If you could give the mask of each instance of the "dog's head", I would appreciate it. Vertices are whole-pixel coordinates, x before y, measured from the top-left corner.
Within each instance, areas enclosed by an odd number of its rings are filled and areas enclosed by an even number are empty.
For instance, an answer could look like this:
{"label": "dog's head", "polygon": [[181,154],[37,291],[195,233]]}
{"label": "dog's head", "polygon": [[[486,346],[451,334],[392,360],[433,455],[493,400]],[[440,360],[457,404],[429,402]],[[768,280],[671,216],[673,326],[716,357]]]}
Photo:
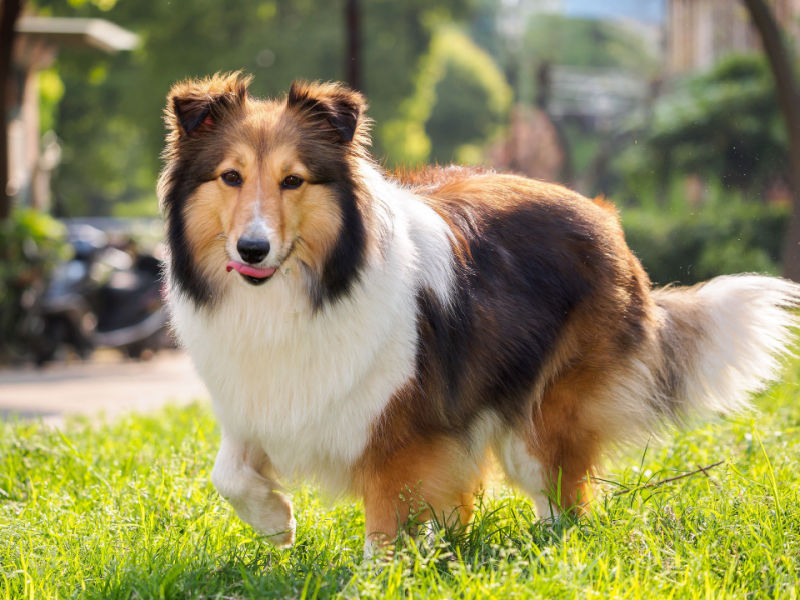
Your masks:
{"label": "dog's head", "polygon": [[295,82],[284,99],[259,100],[248,95],[249,78],[237,73],[178,83],[169,92],[165,115],[168,130],[164,169],[159,180],[159,194],[168,225],[172,281],[200,306],[214,301],[230,285],[280,284],[269,280],[281,277],[295,262],[310,282],[312,298],[316,304],[342,296],[357,277],[365,255],[366,228],[359,200],[359,183],[355,170],[357,161],[367,158],[368,123],[363,114],[366,107],[363,96],[338,84]]}

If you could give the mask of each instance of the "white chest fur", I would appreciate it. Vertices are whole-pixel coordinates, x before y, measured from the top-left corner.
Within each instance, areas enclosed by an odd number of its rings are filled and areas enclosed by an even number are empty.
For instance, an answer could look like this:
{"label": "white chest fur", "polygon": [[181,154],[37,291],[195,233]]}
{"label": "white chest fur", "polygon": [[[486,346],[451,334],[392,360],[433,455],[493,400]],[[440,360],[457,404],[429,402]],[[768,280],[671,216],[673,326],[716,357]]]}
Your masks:
{"label": "white chest fur", "polygon": [[215,410],[227,435],[261,444],[281,477],[311,476],[332,493],[343,491],[349,480],[349,468],[363,452],[374,421],[398,389],[413,376],[417,341],[416,324],[416,291],[423,285],[434,287],[439,294],[446,294],[451,276],[451,253],[444,223],[429,209],[395,188],[408,202],[392,216],[393,234],[385,256],[366,267],[350,296],[313,313],[299,274],[281,272],[263,286],[253,288],[233,273],[223,301],[210,309],[198,309],[178,292],[172,294],[173,325],[212,395]]}

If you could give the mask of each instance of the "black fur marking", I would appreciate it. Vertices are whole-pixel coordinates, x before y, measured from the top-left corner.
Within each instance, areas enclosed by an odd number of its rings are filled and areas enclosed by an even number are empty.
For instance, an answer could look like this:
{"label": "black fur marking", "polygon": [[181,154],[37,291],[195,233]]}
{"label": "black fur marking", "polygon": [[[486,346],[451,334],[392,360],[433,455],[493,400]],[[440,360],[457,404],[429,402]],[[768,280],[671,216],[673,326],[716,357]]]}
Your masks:
{"label": "black fur marking", "polygon": [[[419,318],[418,327],[417,379],[429,399],[440,398],[443,403],[439,410],[425,413],[439,415],[438,424],[429,423],[426,429],[464,433],[483,409],[490,408],[512,424],[524,419],[529,404],[525,401],[564,328],[572,310],[592,293],[593,286],[581,259],[588,253],[590,261],[599,250],[593,247],[590,236],[558,225],[557,218],[538,206],[528,206],[485,223],[479,234],[468,226],[465,216],[455,219],[468,240],[471,258],[456,274],[454,295],[451,308],[444,308],[428,289],[418,293]],[[568,251],[569,246],[580,248],[581,252]]]}
{"label": "black fur marking", "polygon": [[303,136],[298,148],[300,159],[310,171],[309,183],[328,186],[337,200],[342,220],[341,229],[336,244],[327,258],[318,284],[311,287],[310,294],[315,308],[320,309],[325,302],[333,302],[347,295],[358,278],[365,259],[367,236],[366,226],[358,204],[358,187],[352,176],[347,158],[339,147],[315,137],[311,131],[308,136]]}
{"label": "black fur marking", "polygon": [[361,111],[361,107],[351,98],[345,90],[337,90],[332,94],[319,97],[311,95],[310,90],[295,81],[291,86],[287,99],[287,106],[294,108],[312,119],[323,120],[332,126],[340,141],[350,143],[354,138]]}
{"label": "black fur marking", "polygon": [[210,113],[211,100],[203,101],[199,101],[193,98],[189,99],[173,98],[173,109],[182,127],[187,134],[191,134],[204,120]]}
{"label": "black fur marking", "polygon": [[342,103],[336,107],[336,110],[331,112],[328,118],[331,123],[339,133],[343,141],[348,142],[352,142],[355,134],[359,112],[359,108],[348,103]]}
{"label": "black fur marking", "polygon": [[347,294],[358,277],[364,258],[366,242],[366,230],[362,216],[356,204],[356,197],[353,188],[345,182],[334,184],[342,216],[342,229],[336,244],[326,262],[322,276],[322,282],[325,293],[325,300],[332,302]]}
{"label": "black fur marking", "polygon": [[180,289],[184,292],[199,306],[209,305],[214,299],[213,291],[206,280],[198,270],[193,258],[193,253],[186,235],[184,212],[189,199],[199,185],[213,179],[214,169],[221,159],[222,148],[212,152],[199,153],[194,159],[186,158],[179,159],[174,165],[168,175],[167,189],[164,200],[167,219],[167,239],[170,250],[171,274]]}
{"label": "black fur marking", "polygon": [[297,147],[299,156],[310,172],[309,183],[328,186],[338,203],[342,221],[340,233],[333,250],[327,258],[319,281],[312,284],[310,292],[315,308],[320,309],[325,302],[333,302],[347,295],[358,278],[365,259],[367,236],[366,226],[358,204],[359,190],[350,167],[350,152],[357,152],[357,148],[349,144],[355,137],[362,106],[359,95],[337,86],[318,86],[294,82],[291,87],[286,101],[287,107],[295,111],[298,118],[297,125],[303,132]]}

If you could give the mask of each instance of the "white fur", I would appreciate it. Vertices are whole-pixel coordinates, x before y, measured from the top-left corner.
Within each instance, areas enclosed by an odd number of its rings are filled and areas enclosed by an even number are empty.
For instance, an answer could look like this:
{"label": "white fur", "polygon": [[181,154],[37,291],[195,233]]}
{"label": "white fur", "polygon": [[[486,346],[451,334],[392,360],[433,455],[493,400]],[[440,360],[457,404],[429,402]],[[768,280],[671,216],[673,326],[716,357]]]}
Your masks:
{"label": "white fur", "polygon": [[[252,214],[243,231],[243,237],[255,239],[265,239],[269,241],[271,249],[268,255],[259,265],[264,266],[278,266],[281,257],[276,255],[276,249],[280,248],[280,239],[273,224],[270,224],[268,220],[263,213],[263,201],[258,201],[253,203]],[[237,246],[237,240],[232,237],[228,237],[226,241],[226,251],[229,257],[243,259],[239,253]],[[257,178],[257,186],[256,193],[259,198],[263,196],[263,191],[260,173]]]}
{"label": "white fur", "polygon": [[714,412],[723,413],[741,410],[748,406],[750,394],[763,390],[767,384],[776,379],[783,358],[790,353],[794,331],[800,324],[795,314],[789,309],[800,305],[800,285],[783,279],[754,275],[736,275],[715,278],[698,289],[697,298],[706,308],[704,335],[693,370],[687,377],[686,399],[694,409],[702,413]]}
{"label": "white fur", "polygon": [[212,481],[220,494],[230,502],[242,520],[252,525],[257,531],[270,537],[275,545],[282,546],[291,544],[294,538],[296,524],[290,503],[281,492],[280,486],[271,476],[271,466],[262,449],[253,443],[245,443],[223,434],[221,445],[212,474]]}
{"label": "white fur", "polygon": [[529,452],[525,440],[516,432],[512,430],[507,430],[497,436],[494,445],[494,452],[501,464],[508,480],[533,499],[537,515],[540,519],[559,516],[558,506],[550,502],[543,467],[536,457]]}
{"label": "white fur", "polygon": [[[395,392],[414,375],[417,338],[416,323],[416,295],[421,286],[429,286],[445,302],[452,282],[452,253],[445,223],[416,197],[383,179],[371,165],[363,163],[361,175],[376,198],[375,207],[387,213],[379,216],[392,225],[381,256],[371,255],[350,295],[314,313],[308,298],[300,265],[290,259],[264,286],[253,287],[232,272],[227,278],[228,288],[217,306],[199,309],[173,286],[170,296],[174,327],[209,389],[225,437],[238,444],[256,443],[266,454],[280,477],[313,477],[332,494],[344,491],[349,483],[349,469],[364,451],[374,420],[380,415]],[[225,459],[216,469],[218,481],[227,481],[231,475],[221,471],[241,472],[234,460]]]}
{"label": "white fur", "polygon": [[672,352],[681,380],[672,397],[666,397],[659,384],[658,373],[668,359],[656,328],[650,332],[651,337],[631,358],[612,386],[586,409],[593,411],[593,421],[600,424],[605,437],[618,443],[628,442],[658,431],[666,413],[679,423],[693,416],[734,413],[747,408],[751,397],[777,378],[782,359],[791,353],[795,331],[800,323],[791,309],[800,305],[800,285],[783,279],[756,275],[720,276],[696,287],[655,290],[654,296],[672,300],[657,310],[661,318],[660,328],[666,326],[670,303],[675,301],[695,307],[692,328],[673,342]]}
{"label": "white fur", "polygon": [[362,170],[361,177],[366,189],[370,190],[375,197],[387,202],[389,214],[383,215],[391,220],[387,225],[391,228],[400,225],[401,234],[407,233],[417,258],[416,271],[420,287],[431,289],[444,306],[450,305],[451,294],[454,283],[454,260],[451,244],[454,240],[451,230],[438,214],[418,197],[386,180],[383,173],[373,168],[367,167]]}

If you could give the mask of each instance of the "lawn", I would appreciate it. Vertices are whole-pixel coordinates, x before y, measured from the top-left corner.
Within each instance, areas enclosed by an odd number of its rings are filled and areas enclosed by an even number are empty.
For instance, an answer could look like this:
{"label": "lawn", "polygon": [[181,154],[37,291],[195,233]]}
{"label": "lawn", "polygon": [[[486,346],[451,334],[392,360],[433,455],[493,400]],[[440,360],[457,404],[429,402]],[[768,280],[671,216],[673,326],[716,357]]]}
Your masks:
{"label": "lawn", "polygon": [[[662,441],[625,453],[610,464],[592,513],[582,519],[552,523],[535,522],[529,501],[505,488],[484,496],[473,526],[465,531],[440,531],[437,539],[418,544],[406,542],[391,562],[362,561],[363,513],[360,504],[344,499],[329,504],[311,486],[293,489],[299,526],[296,545],[289,550],[275,550],[239,520],[211,487],[209,478],[219,434],[207,405],[168,409],[154,416],[134,416],[103,426],[76,421],[59,433],[35,423],[0,424],[0,599],[47,598],[211,598],[314,597],[605,598],[797,598],[800,586],[800,361],[787,368],[786,380],[756,400],[757,412],[666,435]],[[643,486],[694,471],[693,475],[650,487]],[[704,474],[698,467],[724,461]]]}

